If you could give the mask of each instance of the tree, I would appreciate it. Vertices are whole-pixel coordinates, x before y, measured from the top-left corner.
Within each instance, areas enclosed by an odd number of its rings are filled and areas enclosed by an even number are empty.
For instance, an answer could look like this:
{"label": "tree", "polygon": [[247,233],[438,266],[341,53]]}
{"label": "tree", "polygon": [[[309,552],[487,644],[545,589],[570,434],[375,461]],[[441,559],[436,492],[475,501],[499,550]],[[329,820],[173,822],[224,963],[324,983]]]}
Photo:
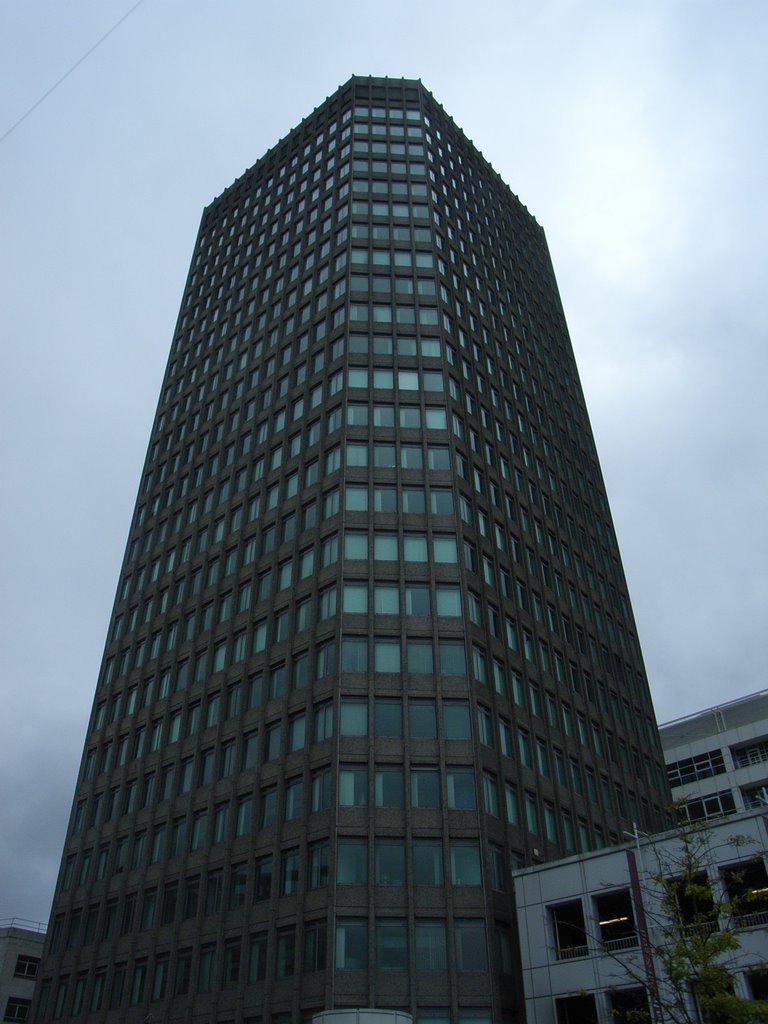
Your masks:
{"label": "tree", "polygon": [[[628,978],[647,988],[653,1010],[628,1008],[613,1012],[616,1019],[629,1024],[647,1024],[660,1018],[673,1024],[750,1024],[768,1021],[768,1000],[745,999],[735,992],[734,975],[748,966],[753,971],[767,971],[765,962],[746,964],[738,929],[750,924],[768,924],[768,878],[761,855],[749,856],[748,846],[754,841],[739,835],[729,835],[724,844],[714,845],[712,829],[705,823],[684,821],[678,826],[673,841],[643,843],[644,852],[650,848],[655,863],[651,872],[638,874],[642,919],[636,922],[643,956],[642,964],[630,957],[620,957]],[[714,887],[707,866],[726,863],[736,858],[739,862],[720,871],[721,884]]]}

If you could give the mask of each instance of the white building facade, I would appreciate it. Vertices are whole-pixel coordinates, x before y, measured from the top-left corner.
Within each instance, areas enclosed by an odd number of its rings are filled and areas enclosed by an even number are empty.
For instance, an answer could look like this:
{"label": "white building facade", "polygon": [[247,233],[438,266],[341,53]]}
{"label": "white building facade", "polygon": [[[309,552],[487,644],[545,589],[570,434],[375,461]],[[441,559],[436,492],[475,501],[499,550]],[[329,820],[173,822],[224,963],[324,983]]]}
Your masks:
{"label": "white building facade", "polygon": [[675,801],[685,801],[685,809],[692,820],[708,819],[752,808],[768,807],[768,689],[662,725],[660,731],[669,781]]}
{"label": "white building facade", "polygon": [[[664,911],[665,888],[657,879],[676,880],[681,873],[685,852],[678,832],[674,831],[515,872],[514,885],[520,937],[527,1024],[609,1024],[636,1019],[641,1007],[653,1024],[678,1020],[670,1011],[676,997],[665,976],[660,950],[677,932],[734,930],[741,948],[729,955],[728,964],[734,978],[734,991],[745,998],[762,999],[768,997],[768,972],[764,969],[768,945],[768,816],[754,810],[716,822],[695,834],[694,847],[698,877],[707,881],[712,893],[711,912],[703,924],[700,904],[695,919],[680,890],[680,912],[673,921]],[[693,990],[684,992],[684,1000],[696,1021]]]}
{"label": "white building facade", "polygon": [[45,926],[36,922],[31,922],[15,918],[0,920],[0,1010],[3,1023],[24,1024],[31,1019],[30,1008],[45,938]]}

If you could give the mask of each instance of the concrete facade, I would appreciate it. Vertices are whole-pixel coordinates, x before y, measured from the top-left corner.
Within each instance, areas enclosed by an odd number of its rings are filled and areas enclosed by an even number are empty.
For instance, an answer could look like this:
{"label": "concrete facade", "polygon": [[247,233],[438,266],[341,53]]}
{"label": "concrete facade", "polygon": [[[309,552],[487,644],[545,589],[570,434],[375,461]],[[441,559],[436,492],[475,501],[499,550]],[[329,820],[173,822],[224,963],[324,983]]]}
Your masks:
{"label": "concrete facade", "polygon": [[30,1011],[39,965],[42,957],[45,938],[45,925],[16,919],[0,920],[0,1011],[3,1015],[1,1021],[22,1024],[31,1020]]}
{"label": "concrete facade", "polygon": [[[663,891],[655,878],[674,878],[680,875],[682,848],[678,833],[672,831],[607,850],[593,852],[515,873],[514,888],[521,947],[527,1024],[617,1024],[623,1011],[644,1006],[654,1024],[672,1019],[663,1010],[672,997],[655,950],[675,936],[686,919],[672,920],[662,907]],[[713,823],[696,836],[696,857],[722,912],[715,920],[689,926],[712,929],[735,928],[742,949],[730,960],[737,993],[747,998],[765,998],[768,978],[762,969],[768,944],[768,817],[754,810]],[[741,889],[753,895],[743,899]]]}
{"label": "concrete facade", "polygon": [[684,800],[689,817],[693,820],[708,818],[752,808],[768,807],[768,690],[764,690],[662,725],[660,732],[669,781],[674,801]]}

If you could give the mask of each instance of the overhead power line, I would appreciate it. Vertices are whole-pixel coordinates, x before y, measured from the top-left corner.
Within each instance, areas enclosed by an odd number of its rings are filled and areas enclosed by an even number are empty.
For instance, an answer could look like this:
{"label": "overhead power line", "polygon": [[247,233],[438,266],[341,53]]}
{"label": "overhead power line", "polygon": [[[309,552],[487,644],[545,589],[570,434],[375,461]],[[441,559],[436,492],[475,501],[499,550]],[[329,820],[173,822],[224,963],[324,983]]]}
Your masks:
{"label": "overhead power line", "polygon": [[1,143],[20,125],[95,51],[145,0],[138,0],[135,4],[116,22],[109,29],[23,114],[10,126],[0,138]]}

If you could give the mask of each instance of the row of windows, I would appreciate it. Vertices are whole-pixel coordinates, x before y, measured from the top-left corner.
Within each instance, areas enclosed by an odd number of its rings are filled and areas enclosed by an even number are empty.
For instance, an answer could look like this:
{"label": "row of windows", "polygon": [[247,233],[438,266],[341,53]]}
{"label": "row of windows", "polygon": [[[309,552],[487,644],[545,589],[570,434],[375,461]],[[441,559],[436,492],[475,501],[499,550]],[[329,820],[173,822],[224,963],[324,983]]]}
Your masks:
{"label": "row of windows", "polygon": [[[238,471],[236,478],[223,481],[219,486],[218,504],[236,494],[251,482],[258,482],[264,474],[280,468],[283,463],[284,450],[282,444],[268,452],[268,461],[263,455]],[[438,372],[398,371],[398,383],[402,390],[442,390],[442,375]],[[186,495],[190,487],[199,486],[203,481],[203,466],[190,475],[182,475],[177,482],[167,486],[163,502],[165,508]],[[147,473],[144,480],[145,493],[161,484],[166,477],[169,464],[165,463],[154,472]],[[349,368],[348,375],[352,387],[368,388],[368,370]],[[373,370],[374,387],[393,387],[393,370]],[[298,491],[299,475],[297,470],[286,482],[284,500],[290,499]],[[305,446],[310,446],[319,440],[319,420],[308,428]],[[330,434],[341,426],[341,409],[336,415],[328,414],[326,431]],[[233,465],[237,456],[236,445],[233,441],[223,453],[225,466]],[[289,458],[297,457],[302,449],[301,437],[298,433],[291,441],[288,453]],[[308,486],[316,477],[317,464],[309,463],[303,473],[304,486]],[[249,430],[241,441],[241,456],[247,455],[254,436]],[[220,455],[215,455],[209,463],[207,476],[215,476],[220,467]],[[294,404],[293,417],[298,421],[304,414],[304,399],[300,398]],[[438,429],[442,429],[445,421],[436,411],[430,414],[431,421]],[[129,549],[128,561],[134,560],[139,550],[137,538]],[[266,441],[266,421],[262,438],[260,427],[255,438],[258,444]],[[279,493],[278,485],[274,484],[269,491],[277,501]],[[272,432],[272,437],[284,427],[279,424]],[[161,509],[158,495],[158,508],[152,505],[152,513]],[[211,498],[206,501],[213,502],[213,493],[209,492]],[[312,479],[312,464],[316,473]],[[316,436],[312,436],[312,429],[316,430]]]}
{"label": "row of windows", "polygon": [[[84,824],[92,828],[144,807],[152,806],[191,792],[214,781],[257,768],[257,736],[253,733],[242,737],[239,760],[235,739],[221,744],[216,757],[215,747],[158,769],[145,772],[141,780],[135,779],[94,794],[89,801],[82,801],[83,813],[76,812],[75,831]],[[281,821],[288,822],[330,807],[332,780],[329,769],[317,769],[306,786],[303,774],[284,781],[281,818],[276,785],[262,789],[258,826],[262,829]],[[382,807],[404,807],[404,770],[399,765],[382,765],[372,773],[373,793],[369,793],[369,773],[366,765],[350,764],[339,768],[337,791],[338,807],[361,807],[370,804]],[[449,809],[476,809],[474,771],[468,766],[448,766],[445,773],[446,795],[441,794],[441,776],[436,765],[410,768],[410,798],[412,807],[436,809],[444,802]],[[282,741],[280,724],[266,732],[263,756],[264,762],[276,759]],[[240,799],[236,835],[248,834],[251,827],[253,800],[249,797]],[[483,783],[487,811],[499,817],[499,804],[495,778],[485,774]],[[291,722],[286,741],[300,749],[304,741],[304,720],[298,717]],[[177,856],[184,846],[185,817],[172,853]],[[65,881],[71,882],[71,874],[65,874]],[[86,802],[88,806],[87,822],[85,818]],[[71,856],[67,863],[75,863]]]}
{"label": "row of windows", "polygon": [[[518,725],[515,731],[508,719],[498,715],[498,748],[503,757],[518,758],[521,765],[568,788],[606,811],[615,805],[624,817],[628,810],[637,820],[639,808],[634,794],[611,784],[605,775],[598,776],[589,764],[582,768],[576,756],[566,757],[562,750]],[[266,725],[261,761],[270,761],[304,748],[307,733],[305,712],[292,714],[284,731],[282,721]],[[217,754],[213,747],[200,753],[197,774],[198,786],[230,776],[238,769],[235,740],[223,742]],[[409,740],[438,738],[435,699],[410,697],[407,712]],[[401,738],[403,734],[403,700],[385,698],[374,701],[372,734],[377,737]],[[340,736],[369,736],[369,700],[349,697],[340,701]],[[447,740],[469,740],[471,736],[468,702],[458,700],[441,701],[443,737]],[[95,824],[103,800],[106,795],[107,821],[121,811],[128,814],[136,808],[139,795],[138,781],[127,782],[121,799],[119,786],[94,798],[91,820]],[[129,738],[127,734],[115,745],[111,740],[102,745],[98,762],[96,749],[89,751],[85,759],[84,778],[110,771],[113,753],[118,767],[126,762]],[[149,740],[149,752],[159,750],[164,735],[163,750],[182,736],[182,709],[154,721]],[[221,696],[217,693],[208,698],[204,720],[199,702],[187,707],[185,735],[192,735],[202,726],[213,727],[220,717]],[[155,792],[155,772],[148,773],[141,788],[141,807],[174,795],[174,766],[167,766],[161,773],[159,790]],[[480,745],[496,747],[492,713],[488,708],[478,704],[476,726]],[[314,739],[317,743],[332,735],[331,704],[314,708]],[[242,738],[239,771],[251,769],[257,765],[257,734],[253,731]],[[196,776],[192,757],[182,761],[178,769],[179,792],[186,792]],[[275,666],[270,681],[270,696],[280,695],[285,684],[284,666]],[[144,753],[148,727],[139,726],[134,733],[132,754],[137,758]],[[390,766],[382,769],[392,787],[399,787],[402,807],[402,770]],[[240,688],[238,683],[228,693],[228,714],[239,714]],[[253,706],[254,684],[261,694],[262,682],[259,676],[251,687],[248,706]],[[496,787],[491,783],[485,809],[491,811],[498,803],[489,795]],[[348,785],[367,786],[360,772]],[[330,778],[322,784],[328,786],[323,808],[330,805]],[[313,780],[312,811],[321,809],[316,800]],[[627,761],[623,769],[631,771]]]}
{"label": "row of windows", "polygon": [[[189,684],[189,661],[184,661],[178,665],[174,673],[170,668],[165,668],[155,677],[146,681],[142,694],[141,707],[150,706],[155,699],[162,699],[172,692],[178,692],[187,688]],[[332,640],[315,644],[314,679],[318,681],[336,673],[336,643]],[[291,689],[303,689],[310,680],[309,668],[310,660],[308,651],[301,651],[292,655],[291,671],[287,677],[281,672],[283,679],[290,679]],[[94,733],[120,717],[122,694],[117,694],[108,702],[99,702],[96,707],[93,728]],[[257,707],[263,698],[261,686],[261,675],[257,673],[249,681],[248,707]],[[136,709],[137,689],[132,686],[126,693],[126,709]],[[206,680],[207,654],[204,654],[200,670],[195,669],[194,678],[197,683]],[[126,715],[131,714],[132,710],[124,710]],[[154,690],[157,684],[157,698]]]}
{"label": "row of windows", "polygon": [[674,787],[684,785],[697,780],[709,778],[722,773],[726,771],[723,755],[719,748],[670,763],[666,765],[667,776],[670,786]]}
{"label": "row of windows", "polygon": [[[427,552],[425,535],[405,534],[402,541],[403,549],[399,555],[396,535],[376,532],[373,557],[384,560],[423,561]],[[186,616],[181,634],[178,622],[169,626],[169,634],[175,641],[180,635],[188,636],[191,627],[198,633],[211,625],[214,607],[210,604],[203,607],[199,624],[192,626],[194,612]],[[348,531],[345,538],[345,558],[368,558],[367,533]],[[425,507],[424,491],[418,488],[403,488],[399,498],[402,511],[419,512]],[[395,488],[375,487],[374,492],[374,510],[397,511],[397,492]],[[454,508],[450,491],[431,490],[430,509],[434,514],[448,514]],[[454,559],[455,541],[448,537],[434,537],[433,556],[437,562],[445,561],[449,543],[452,549],[449,561]],[[314,548],[300,555],[298,562],[299,578],[306,578],[314,572]],[[350,511],[366,505],[369,494],[350,487],[347,499]],[[280,563],[276,579],[278,588],[289,585],[292,572],[292,559]],[[112,639],[117,639],[125,620],[130,628],[135,628],[138,610],[136,605],[127,620],[118,615],[113,624]],[[250,582],[246,582],[239,588],[236,607],[240,611],[250,606],[252,594]],[[296,513],[290,513],[282,520],[281,543],[295,535]],[[271,570],[260,577],[255,593],[257,601],[267,598],[272,581]],[[554,618],[549,605],[549,628],[556,632],[561,620],[566,639],[572,634],[568,616]],[[471,571],[478,571],[474,545],[464,544],[465,563]],[[470,619],[478,624],[483,623],[479,600],[470,594]],[[221,596],[219,621],[223,621],[220,611],[230,614],[235,606],[233,592]],[[327,538],[323,545],[323,564],[329,564],[336,548],[334,538]],[[483,558],[483,577],[492,585],[496,585],[493,563]],[[516,580],[516,598],[522,607],[528,607],[526,585]],[[220,563],[217,556],[210,562],[205,585],[215,582]],[[533,609],[537,621],[544,622],[544,608],[538,595],[533,592]],[[508,598],[513,596],[512,585],[507,573],[499,571],[502,590]],[[262,550],[271,548],[275,537],[274,527],[267,527],[262,542]],[[215,523],[214,538],[223,537],[225,521],[223,517]],[[256,557],[255,539],[245,547],[243,558]],[[198,569],[192,578],[192,591],[196,593],[203,581]],[[156,657],[161,648],[160,634],[154,634],[151,649]],[[143,608],[142,621],[146,621],[153,609],[151,600]],[[328,512],[336,508],[332,493],[325,503]],[[240,525],[241,515],[236,509],[232,515],[232,525]],[[555,668],[559,679],[563,675],[556,651]],[[549,652],[542,650],[546,668],[549,662]],[[227,556],[225,571],[235,571],[228,565],[232,559]],[[490,632],[499,634],[498,624]],[[598,693],[602,697],[604,692],[601,686]],[[125,579],[122,592],[127,592]],[[493,621],[490,605],[488,613]]]}
{"label": "row of windows", "polygon": [[[350,672],[366,672],[369,668],[369,645],[372,647],[374,672],[400,672],[404,664],[409,672],[433,674],[435,667],[433,641],[427,637],[407,637],[404,642],[405,662],[401,661],[404,641],[396,637],[374,637],[371,646],[367,637],[344,637],[340,670]],[[580,712],[574,717],[568,704],[561,702],[562,725],[559,720],[557,703],[552,695],[546,695],[547,721],[603,756],[630,772],[629,750],[625,742],[593,720],[590,724]],[[352,614],[397,614],[400,608],[400,586],[394,583],[357,582],[349,580],[343,586],[342,611]],[[457,585],[438,585],[433,594],[425,584],[405,583],[404,606],[406,615],[426,615],[431,613],[433,600],[436,615],[458,615],[461,609]],[[497,693],[506,696],[510,685],[512,698],[518,705],[526,703],[520,675],[513,671],[509,673],[497,658],[488,660],[484,650],[475,643],[471,650],[471,675],[484,688],[490,684]],[[462,644],[447,640],[440,643],[440,669],[443,674],[465,675],[466,669]],[[162,736],[162,718],[153,723],[151,736],[142,725],[133,739],[133,758],[143,756],[145,749],[157,749]],[[290,680],[295,689],[307,684],[309,666],[308,653],[295,655]],[[335,585],[319,593],[318,614],[320,618],[337,613],[337,589]],[[270,674],[269,698],[283,694],[288,678],[284,664],[277,664]],[[208,651],[202,651],[194,662],[194,681],[204,681],[209,668]],[[258,706],[262,699],[261,677],[251,678],[248,696],[248,707]],[[181,711],[173,712],[167,729],[165,743],[174,742],[180,735]],[[527,689],[532,714],[542,716],[539,687],[531,681]],[[189,662],[183,662],[177,669],[174,691],[184,689],[188,684]],[[297,605],[296,627],[300,629],[309,623],[309,598]],[[161,674],[157,695],[160,700],[170,694],[172,681],[170,669]],[[214,646],[214,666],[225,667],[227,646],[225,641]],[[128,738],[126,734],[116,748],[118,767],[128,759]],[[135,713],[138,690],[134,686],[128,693],[125,714]],[[99,730],[105,723],[107,704],[98,705],[94,728]],[[109,707],[109,721],[115,721],[120,715],[119,697],[114,697]],[[517,633],[511,620],[506,620],[507,640],[517,647]],[[102,757],[102,771],[110,770],[111,745]],[[642,764],[636,749],[632,748],[635,772],[642,773]],[[148,685],[140,702],[145,706],[152,700],[153,690]],[[255,637],[260,642],[267,637],[265,625],[256,629]],[[86,766],[86,777],[93,771],[94,763],[90,754]],[[523,631],[524,648],[529,645],[528,633]],[[212,725],[210,701],[206,722]],[[233,647],[233,657],[239,657],[236,643]]]}
{"label": "row of windows", "polygon": [[[115,741],[108,739],[98,748],[91,748],[84,759],[83,778],[88,780],[107,773],[149,753],[165,751],[180,740],[216,726],[221,716],[222,695],[218,692],[208,696],[204,708],[200,701],[187,705],[182,734],[182,708],[176,709],[146,725],[138,725],[131,738],[127,733]],[[259,762],[256,753],[257,732],[253,731],[241,737],[241,758],[235,758],[235,740],[223,740],[217,755],[213,747],[199,753],[198,786],[232,775],[240,763],[239,771],[249,770]],[[306,724],[306,712],[298,711],[290,716],[285,730],[281,721],[266,724],[261,761],[267,761],[302,750],[309,736]],[[407,708],[408,734],[411,739],[437,739],[437,711],[435,698],[410,697]],[[376,737],[403,738],[403,703],[401,698],[378,698],[374,703],[372,726]],[[442,734],[446,740],[471,740],[469,702],[445,698],[441,703]],[[339,711],[339,732],[341,736],[368,736],[368,699],[342,698]],[[322,742],[332,735],[332,704],[315,705],[313,716],[314,742]],[[137,808],[137,781],[127,782],[124,800],[118,798],[119,786],[108,802],[113,811],[105,820],[110,820],[122,804],[124,814]],[[285,685],[285,666],[274,666],[270,674],[270,697],[281,694]],[[480,742],[493,746],[489,710],[480,708],[479,713]],[[234,684],[227,692],[227,717],[240,714],[240,684]],[[141,806],[148,806],[157,796],[152,773],[145,776]],[[254,707],[261,699],[262,678],[254,677],[248,692],[248,707]],[[510,724],[500,717],[503,752],[512,757]],[[165,799],[172,791],[172,771],[159,788],[160,799]],[[181,780],[186,781],[190,773],[185,760],[181,767]],[[281,737],[285,731],[285,751]]]}
{"label": "row of windows", "polygon": [[[250,835],[255,823],[259,831],[279,823],[300,820],[305,814],[330,809],[333,801],[333,778],[330,766],[313,771],[306,783],[302,774],[284,780],[279,801],[278,786],[266,786],[260,791],[258,817],[254,814],[254,795],[244,794],[235,801],[216,804],[120,837],[110,843],[69,855],[65,861],[60,890],[89,884],[92,871],[95,881],[149,864],[158,864],[238,837]],[[509,824],[525,829],[532,837],[541,836],[570,850],[600,848],[606,844],[602,828],[593,824],[591,838],[588,823],[580,817],[575,824],[570,813],[526,790],[519,794],[515,784],[503,782],[503,804]],[[413,765],[408,772],[407,798],[414,810],[475,810],[478,806],[474,771],[470,766],[448,765],[442,773],[435,764]],[[406,772],[397,764],[379,764],[369,773],[367,765],[347,763],[340,765],[336,787],[336,800],[339,808],[373,807],[403,809],[406,801]],[[491,772],[482,772],[479,790],[484,811],[497,819],[502,814],[497,781]],[[147,772],[142,783],[142,794],[149,788],[151,798],[158,776],[164,786],[166,778],[174,779],[172,765],[160,773]],[[600,778],[600,795],[590,782],[590,799],[604,809],[611,796],[608,780]],[[457,706],[451,710],[446,729],[456,728],[459,736],[465,733],[464,711]],[[420,706],[414,715],[415,727],[429,733],[429,717]],[[309,887],[325,884],[326,873],[310,873]],[[504,888],[498,868],[490,864],[495,888]],[[418,873],[418,884],[442,884],[438,873],[433,883],[425,883],[423,873]],[[521,866],[519,854],[512,853],[513,868]],[[321,858],[321,864],[327,863],[327,853],[310,854]],[[386,708],[386,719],[392,718],[392,706]],[[612,832],[610,842],[619,841]],[[311,878],[324,880],[310,884]]]}
{"label": "row of windows", "polygon": [[[394,451],[393,447],[380,446],[381,453],[380,458],[383,460],[387,460],[389,452],[389,465],[393,462]],[[367,453],[358,448],[353,448],[349,457],[351,461],[358,462],[363,461]],[[420,462],[421,454],[419,450],[411,449],[403,449],[403,452],[409,452],[413,451],[415,455],[418,455],[418,462]],[[434,449],[434,458],[439,459],[440,453],[440,449]],[[332,460],[336,458],[333,452],[326,457]],[[434,462],[434,466],[442,466],[444,462]],[[273,488],[276,500],[277,492]],[[332,461],[332,465],[336,464]],[[374,453],[376,456],[376,449]]]}
{"label": "row of windows", "polygon": [[[321,435],[321,421],[317,420],[292,437],[284,449],[282,443],[237,472],[244,482],[258,483],[264,475],[280,468],[284,461],[296,458],[319,443]],[[140,541],[137,537],[129,549],[129,562],[179,531],[185,521],[188,526],[213,509],[215,496],[213,490],[208,490],[202,500],[195,498],[188,503],[185,516],[180,509],[171,520],[165,520],[155,528],[146,530]],[[430,429],[443,430],[447,428],[447,419],[444,407],[427,406],[423,415],[420,406],[402,405],[398,411],[400,426],[409,429]],[[234,465],[236,458],[247,457],[255,440],[253,431],[247,431],[238,442],[227,445],[222,454],[224,468]],[[391,405],[376,405],[373,410],[373,425],[394,427],[396,409]],[[348,407],[347,424],[355,426],[368,424],[368,407],[357,403]],[[174,501],[202,483],[202,472],[196,471],[191,477],[182,477]],[[404,467],[421,468],[423,447],[412,443],[406,447],[410,458],[403,457]],[[329,411],[325,417],[326,435],[330,435],[341,427],[343,410],[339,407]],[[317,463],[308,462],[303,471],[304,486],[310,486],[317,478]],[[298,471],[285,483],[283,498],[288,500],[296,491],[299,478]],[[257,428],[255,439],[258,445],[268,440],[268,424],[266,420]],[[220,485],[217,504],[232,494],[232,481]],[[220,458],[217,454],[208,466],[208,477],[217,475]],[[207,432],[195,445],[202,451],[207,447]],[[445,454],[440,468],[450,468]],[[191,458],[193,445],[187,450],[187,460]],[[278,493],[275,488],[270,488],[269,495]],[[161,478],[166,468],[160,467]],[[297,418],[304,413],[300,407]]]}
{"label": "row of windows", "polygon": [[[51,982],[48,978],[42,986],[39,1007],[41,1016],[50,1010],[54,1020],[168,1000],[194,992],[202,994],[264,983],[269,976],[278,980],[324,970],[332,964],[337,971],[361,971],[369,969],[368,919],[351,917],[336,919],[329,943],[327,921],[309,920],[300,927],[281,928],[273,933],[256,932],[215,942],[180,948],[173,953],[159,952],[150,960],[137,956],[130,969],[127,961],[114,964],[108,986],[106,969],[97,969],[91,977],[86,972],[58,978],[51,1007]],[[448,965],[460,972],[487,972],[489,968],[485,922],[475,918],[457,919],[450,930],[443,919],[416,919],[411,932],[404,918],[381,917],[372,921],[373,965],[383,971],[407,972],[412,962],[429,971],[447,971]],[[505,975],[512,972],[510,931],[502,924],[494,929],[496,968]],[[459,1024],[490,1024],[490,1010],[464,1007],[459,1011]],[[419,1014],[420,1024],[449,1024],[448,1008],[431,1008]],[[271,1014],[273,1024],[284,1021],[282,1014]]]}
{"label": "row of windows", "polygon": [[[65,949],[114,938],[116,929],[122,934],[175,924],[178,919],[186,920],[269,900],[273,896],[294,896],[301,891],[325,888],[329,881],[329,842],[322,841],[309,844],[305,870],[300,847],[288,847],[276,858],[272,854],[256,856],[251,862],[234,863],[226,874],[221,867],[187,877],[181,885],[177,879],[146,889],[139,910],[137,893],[126,893],[120,913],[117,899],[102,901],[72,912],[65,934],[60,923],[55,925],[52,944],[58,950],[63,938]],[[471,838],[451,838],[444,847],[442,838],[414,837],[407,844],[403,837],[378,837],[369,845],[367,837],[340,836],[336,844],[335,881],[338,886],[366,886],[370,883],[383,886],[443,887],[446,881],[461,887],[480,888],[484,871],[479,840]],[[490,887],[500,892],[508,891],[507,863],[503,848],[493,843],[487,845],[487,868]],[[513,868],[518,865],[520,855],[514,852],[510,862]]]}
{"label": "row of windows", "polygon": [[[595,771],[587,765],[583,773],[577,758],[566,759],[563,751],[519,725],[515,742],[510,720],[498,715],[498,749],[503,756],[514,759],[516,746],[521,765],[557,782],[607,809],[613,805],[612,788],[605,776],[600,775],[600,796]],[[182,708],[175,709],[148,725],[139,725],[134,732],[130,753],[131,760],[176,743],[182,738]],[[262,759],[268,761],[303,748],[306,732],[304,712],[298,712],[288,720],[285,751],[281,745],[282,722],[267,724]],[[98,753],[95,747],[87,753],[84,765],[84,779],[110,771],[128,762],[130,737],[128,733],[115,742],[107,739]],[[408,703],[409,739],[437,739],[436,700],[411,697]],[[235,743],[225,742],[217,756],[213,748],[201,753],[198,774],[200,786],[235,772]],[[374,701],[373,736],[403,737],[402,699],[388,698]],[[340,735],[345,736],[367,736],[369,732],[369,704],[366,698],[343,698],[340,707]],[[187,706],[183,733],[184,737],[217,725],[222,712],[222,696],[218,691],[207,698],[204,715],[201,701]],[[443,736],[447,739],[470,740],[469,711],[467,701],[442,701]],[[481,704],[477,708],[477,733],[480,744],[495,748],[492,711]],[[286,665],[278,664],[270,670],[268,698],[280,697],[286,686]],[[256,765],[256,732],[244,737],[240,771]],[[315,742],[327,739],[330,704],[315,709]],[[261,675],[252,677],[247,695],[247,708],[260,705],[265,686]],[[240,683],[230,686],[227,695],[227,718],[241,713]],[[423,663],[425,652],[417,639],[408,649],[409,665]],[[194,777],[191,757],[180,766],[179,785],[187,786]],[[136,807],[136,782],[127,785],[124,814]],[[577,716],[578,736],[585,746],[591,745],[585,718]],[[575,727],[568,704],[562,705],[566,734],[575,735]],[[173,772],[166,773],[159,791],[169,796],[173,791]],[[108,802],[111,820],[121,803],[118,786]],[[600,753],[603,741],[598,724],[593,721],[591,737]],[[627,808],[623,788],[617,787],[614,795],[623,814]],[[557,703],[548,696],[548,719],[557,718]],[[624,744],[619,741],[623,770],[631,771]],[[540,715],[538,688],[531,683],[531,698]],[[635,818],[639,809],[631,791],[627,796]],[[513,690],[520,697],[520,679],[515,674]],[[378,656],[382,665],[390,651],[384,648]],[[153,788],[148,799],[145,794],[144,807],[155,797]],[[614,760],[616,756],[612,738],[607,736]],[[636,751],[636,768],[641,768]]]}
{"label": "row of windows", "polygon": [[[375,492],[375,499],[374,508],[378,510],[394,510],[394,493],[392,489],[377,488]],[[409,489],[403,496],[403,501],[406,509],[416,511],[422,508],[421,496]],[[375,449],[375,456],[383,460],[393,461],[394,451],[393,446],[379,446],[381,453],[378,457]],[[368,452],[354,447],[350,451],[349,459],[354,462],[363,462]],[[367,503],[367,497],[361,497],[357,492],[353,492],[347,502],[354,508],[361,504],[365,507]],[[430,459],[435,466],[443,465],[438,460],[441,449],[429,450]],[[223,516],[216,524],[214,532],[214,540],[223,533],[224,520]],[[602,628],[602,617],[596,611],[596,617],[599,628]],[[565,617],[563,623],[567,634],[570,628]],[[494,583],[493,570],[491,566],[489,583]],[[473,558],[471,557],[469,567],[476,571]],[[208,528],[206,527],[201,536],[208,538]],[[337,457],[333,452],[327,457],[333,459]],[[416,450],[403,448],[403,453]],[[553,628],[557,629],[557,623],[549,623]],[[159,573],[159,563],[156,561],[157,570]],[[462,516],[464,516],[464,507],[462,503]],[[504,539],[502,535],[500,543],[504,544]],[[296,521],[289,519],[288,524]],[[609,625],[613,624],[609,617]],[[449,501],[451,496],[446,494]],[[431,458],[434,450],[434,459]],[[437,498],[432,503],[436,504]],[[524,585],[518,583],[518,587]],[[623,639],[623,631],[620,638]]]}
{"label": "row of windows", "polygon": [[[400,593],[397,584],[381,582],[373,587],[373,604],[369,606],[369,588],[367,584],[349,581],[344,585],[343,610],[347,612],[365,612],[370,607],[380,614],[397,614],[400,606]],[[428,587],[413,583],[405,587],[405,614],[431,614],[432,604]],[[435,607],[437,614],[458,614],[460,609],[458,589],[454,584],[437,587]],[[431,643],[412,638],[409,663],[423,665],[424,671],[432,672]],[[366,533],[348,532],[345,543],[345,556],[368,558]],[[483,650],[476,646],[472,650],[472,674],[483,686],[489,683],[489,667]],[[607,756],[617,764],[616,746],[612,734],[606,732],[605,745],[599,727],[593,726],[592,735],[597,753]],[[318,601],[318,618],[337,613],[337,600],[335,586],[322,591]],[[506,674],[503,666],[494,659],[492,665],[495,690],[502,694],[506,694]],[[298,630],[310,624],[311,599],[299,602],[296,621]],[[383,638],[376,662],[383,665],[388,662],[388,655],[400,656],[390,640]],[[403,557],[408,561],[415,559],[418,535],[405,535]],[[505,623],[507,643],[514,649],[520,648],[517,630],[508,618]],[[272,577],[271,571],[259,578],[259,599],[267,597]],[[526,629],[522,631],[522,648],[528,658],[533,658],[532,637]],[[389,542],[387,534],[376,537],[376,554],[386,557]],[[516,704],[524,703],[518,676],[512,672],[513,694]],[[284,578],[285,586],[292,578],[291,560],[281,564],[278,580]],[[309,562],[305,556],[300,561],[302,575],[308,575],[314,567],[313,551],[309,550]],[[480,606],[477,597],[470,591],[470,620],[480,623],[476,610]],[[195,677],[202,678],[208,668],[204,652],[196,662]],[[556,651],[556,676],[566,683],[565,667]],[[625,769],[629,770],[626,745],[619,740],[619,753]],[[233,596],[232,592],[222,596],[220,608],[232,610]],[[245,598],[250,602],[250,584],[246,584],[238,600],[238,608]],[[184,687],[188,665],[184,663],[179,670],[181,681],[176,689]],[[598,684],[601,707],[607,711],[604,688]],[[169,678],[165,674],[160,696],[167,695]],[[588,740],[579,717],[580,739],[586,744]],[[206,619],[212,619],[213,604],[204,608]],[[398,557],[395,538],[392,534],[392,559]],[[565,730],[573,735],[573,726],[569,717],[565,722]],[[225,657],[226,647],[221,644],[217,649],[221,660]],[[533,714],[539,714],[537,697],[531,706]],[[353,645],[350,641],[348,665],[353,661]],[[582,688],[575,676],[572,680],[577,691]],[[490,631],[499,635],[499,623]],[[635,753],[636,770],[640,771],[640,763]],[[553,724],[557,724],[556,717],[547,713]],[[261,630],[261,636],[266,638],[266,625]],[[536,687],[530,688],[533,699]],[[619,715],[618,698],[615,711]],[[542,649],[542,658],[548,653]]]}

